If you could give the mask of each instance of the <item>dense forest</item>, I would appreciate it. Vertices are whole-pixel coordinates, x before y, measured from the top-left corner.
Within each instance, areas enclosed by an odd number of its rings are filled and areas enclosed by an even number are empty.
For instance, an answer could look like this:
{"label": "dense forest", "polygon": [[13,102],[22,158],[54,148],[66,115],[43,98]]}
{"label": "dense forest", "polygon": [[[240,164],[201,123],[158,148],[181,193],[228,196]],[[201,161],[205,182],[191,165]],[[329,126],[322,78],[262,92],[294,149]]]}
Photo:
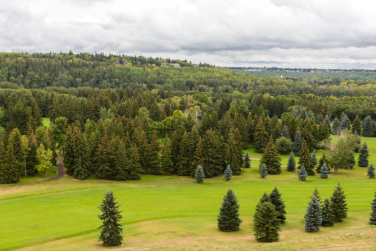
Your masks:
{"label": "dense forest", "polygon": [[[332,134],[341,134],[345,129],[362,136],[371,136],[375,134],[376,104],[376,85],[371,80],[365,84],[350,80],[344,84],[332,83],[324,79],[312,82],[300,82],[289,79],[258,77],[206,64],[193,64],[186,61],[118,55],[90,54],[37,54],[1,53],[0,61],[0,183],[16,183],[22,174],[30,176],[44,173],[55,164],[58,153],[63,155],[66,172],[78,179],[85,179],[91,176],[103,179],[120,180],[139,179],[141,174],[172,174],[193,176],[197,166],[202,165],[206,177],[210,178],[222,174],[229,164],[234,175],[240,175],[243,164],[243,150],[251,145],[259,152],[269,151],[275,144],[280,153],[309,154],[316,149],[324,147],[322,143]],[[279,174],[278,167],[266,164],[269,174]],[[51,127],[42,126],[42,117],[50,117]],[[336,169],[339,164],[332,161],[331,166]]]}

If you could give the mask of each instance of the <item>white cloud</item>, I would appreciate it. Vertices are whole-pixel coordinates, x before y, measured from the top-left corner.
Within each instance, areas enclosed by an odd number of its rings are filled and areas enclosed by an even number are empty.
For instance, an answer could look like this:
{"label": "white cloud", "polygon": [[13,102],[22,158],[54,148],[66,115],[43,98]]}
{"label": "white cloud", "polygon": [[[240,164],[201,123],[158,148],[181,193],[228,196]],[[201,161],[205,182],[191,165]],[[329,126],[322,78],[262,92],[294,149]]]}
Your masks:
{"label": "white cloud", "polygon": [[150,0],[128,1],[92,1],[86,0],[52,1],[32,0],[9,1],[0,0],[0,50],[7,51],[48,52],[52,51],[97,52],[151,55],[212,63],[218,65],[263,65],[315,67],[359,67],[376,68],[376,17],[374,13],[376,1],[339,1],[263,0],[243,1],[239,0],[225,1],[154,1]]}

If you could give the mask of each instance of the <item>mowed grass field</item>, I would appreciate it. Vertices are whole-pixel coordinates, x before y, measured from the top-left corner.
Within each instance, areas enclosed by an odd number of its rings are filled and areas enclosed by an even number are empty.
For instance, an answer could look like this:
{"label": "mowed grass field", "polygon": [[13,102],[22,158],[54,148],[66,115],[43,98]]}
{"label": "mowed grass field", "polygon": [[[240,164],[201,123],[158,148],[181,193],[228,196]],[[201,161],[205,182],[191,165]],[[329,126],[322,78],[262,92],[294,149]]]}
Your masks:
{"label": "mowed grass field", "polygon": [[[140,181],[115,182],[91,179],[80,181],[67,176],[60,180],[44,181],[44,178],[25,178],[17,185],[0,185],[0,250],[121,250],[121,247],[103,248],[97,240],[101,223],[97,216],[101,211],[97,208],[106,192],[112,190],[120,203],[123,217],[124,250],[150,249],[155,250],[326,250],[376,250],[376,226],[369,226],[370,203],[376,190],[376,179],[369,179],[366,175],[366,168],[356,167],[352,170],[341,170],[337,175],[331,174],[327,180],[320,179],[318,175],[310,177],[304,182],[298,181],[297,172],[290,173],[286,171],[288,155],[282,157],[283,171],[281,175],[270,175],[263,179],[259,177],[258,160],[253,160],[251,169],[244,169],[242,176],[234,176],[231,181],[225,182],[222,177],[206,179],[204,184],[197,184],[190,177],[144,175]],[[343,223],[337,223],[334,227],[323,228],[317,233],[305,233],[304,228],[304,214],[313,191],[317,186],[322,198],[330,197],[338,181],[342,185],[347,196],[349,209],[348,216]],[[280,241],[276,243],[257,243],[253,236],[253,216],[256,205],[264,192],[270,193],[274,187],[278,187],[286,204],[287,220],[280,233]],[[238,232],[226,233],[218,231],[216,221],[223,198],[229,188],[234,190],[240,205],[240,215],[243,221]],[[361,138],[367,141],[371,153],[370,162],[376,164],[376,138]],[[262,156],[249,149],[250,157],[257,159]]]}

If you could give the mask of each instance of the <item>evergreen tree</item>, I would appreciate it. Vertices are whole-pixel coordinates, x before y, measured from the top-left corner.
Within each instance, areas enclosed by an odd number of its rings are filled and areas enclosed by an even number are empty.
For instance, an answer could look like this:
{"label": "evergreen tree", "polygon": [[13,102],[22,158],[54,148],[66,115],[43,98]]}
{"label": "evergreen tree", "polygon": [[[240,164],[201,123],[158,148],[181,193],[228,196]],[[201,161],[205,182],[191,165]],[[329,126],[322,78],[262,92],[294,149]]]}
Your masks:
{"label": "evergreen tree", "polygon": [[204,159],[204,152],[201,138],[198,142],[198,143],[195,150],[194,157],[191,168],[191,175],[193,178],[196,169],[197,167],[198,166],[203,164],[205,160]]}
{"label": "evergreen tree", "polygon": [[34,176],[38,174],[38,169],[37,171],[36,167],[39,163],[38,164],[37,153],[37,144],[35,136],[33,132],[29,135],[28,144],[29,144],[29,148],[26,155],[26,167],[27,175]]}
{"label": "evergreen tree", "polygon": [[244,167],[246,168],[250,168],[251,166],[251,161],[248,151],[247,151],[244,157]]}
{"label": "evergreen tree", "polygon": [[262,164],[260,168],[260,176],[261,178],[265,178],[268,174],[267,168],[265,164],[266,163],[262,163]]}
{"label": "evergreen tree", "polygon": [[261,153],[263,152],[267,144],[268,133],[267,132],[265,129],[264,123],[263,123],[262,119],[259,119],[259,121],[256,126],[254,134],[254,145],[256,152]]}
{"label": "evergreen tree", "polygon": [[368,147],[366,143],[367,142],[364,142],[360,150],[360,154],[359,156],[358,163],[359,167],[367,167],[368,165],[368,160],[369,154]]}
{"label": "evergreen tree", "polygon": [[275,242],[279,240],[280,222],[278,218],[279,214],[275,209],[275,206],[269,202],[265,202],[258,205],[256,211],[254,215],[254,227],[255,237],[257,241],[262,242]]}
{"label": "evergreen tree", "polygon": [[320,170],[320,178],[326,178],[324,179],[328,178],[329,170],[325,162],[324,162]]}
{"label": "evergreen tree", "polygon": [[73,167],[75,158],[73,135],[72,132],[73,132],[73,128],[70,126],[69,125],[66,133],[66,137],[64,147],[64,166],[68,175],[73,175],[74,169]]}
{"label": "evergreen tree", "polygon": [[4,176],[4,183],[8,184],[11,183],[17,183],[19,180],[20,176],[20,172],[18,167],[16,158],[14,154],[13,144],[10,141],[7,148],[6,159],[6,165],[3,172]]}
{"label": "evergreen tree", "polygon": [[203,183],[203,182],[205,178],[205,176],[202,166],[199,165],[196,170],[194,175],[194,179],[195,179],[197,183]]}
{"label": "evergreen tree", "polygon": [[289,131],[286,125],[285,125],[282,130],[281,135],[281,136],[286,138],[290,138]]}
{"label": "evergreen tree", "polygon": [[340,124],[341,130],[345,130],[346,129],[350,131],[351,123],[346,114],[345,113],[340,122]]}
{"label": "evergreen tree", "polygon": [[358,133],[356,134],[361,135],[362,125],[358,115],[357,114],[353,122],[352,127],[351,129],[352,133]]}
{"label": "evergreen tree", "polygon": [[131,169],[129,175],[129,179],[134,180],[139,180],[140,178],[139,174],[137,173],[141,172],[142,168],[141,164],[140,155],[138,149],[136,145],[135,144],[132,150],[132,156],[131,154],[132,164]]}
{"label": "evergreen tree", "polygon": [[[151,143],[149,144],[148,159],[147,168],[148,166],[148,173],[156,175],[161,174],[160,165],[160,160],[159,153],[160,149],[158,141],[158,137],[155,131],[152,137]],[[189,165],[188,167],[187,166],[188,170],[189,171]],[[188,173],[185,175],[189,175],[189,173],[188,171]]]}
{"label": "evergreen tree", "polygon": [[281,162],[280,164],[281,159],[279,156],[273,141],[273,139],[271,135],[270,138],[266,148],[260,162],[261,163],[265,164],[267,168],[268,174],[280,174],[281,172]]}
{"label": "evergreen tree", "polygon": [[375,169],[373,165],[374,164],[370,164],[367,171],[367,176],[370,178],[374,178],[375,176]]}
{"label": "evergreen tree", "polygon": [[76,126],[73,130],[74,149],[75,157],[73,167],[73,177],[80,180],[84,180],[90,176],[89,168],[89,164],[87,150],[87,142],[84,135],[80,131]]}
{"label": "evergreen tree", "polygon": [[241,173],[241,167],[243,166],[242,149],[241,136],[238,129],[233,130],[232,128],[229,133],[228,140],[228,147],[227,162],[231,167],[234,175],[240,175]]}
{"label": "evergreen tree", "polygon": [[122,236],[122,226],[120,222],[122,218],[120,210],[119,212],[119,207],[118,202],[116,202],[112,191],[105,193],[105,198],[102,203],[99,208],[102,212],[102,214],[98,216],[102,223],[100,227],[101,231],[99,238],[100,241],[103,241],[103,246],[105,247],[118,246],[122,244],[123,237]]}
{"label": "evergreen tree", "polygon": [[168,139],[167,134],[166,136],[163,143],[162,152],[162,157],[161,164],[163,172],[168,174],[172,174],[174,171],[172,159],[172,155],[171,146]]}
{"label": "evergreen tree", "polygon": [[344,192],[340,184],[338,184],[338,185],[335,189],[331,198],[334,220],[334,222],[342,222],[344,218],[348,217],[347,216],[347,210],[346,195],[344,195]]}
{"label": "evergreen tree", "polygon": [[321,204],[321,198],[319,193],[317,187],[316,187],[313,193],[313,197],[314,195]]}
{"label": "evergreen tree", "polygon": [[230,166],[229,164],[225,170],[224,174],[224,178],[227,182],[228,181],[232,179],[232,171]]}
{"label": "evergreen tree", "polygon": [[270,198],[268,194],[264,192],[264,193],[260,199],[258,203],[258,206],[265,202],[270,202]]}
{"label": "evergreen tree", "polygon": [[104,135],[104,136],[96,151],[96,174],[98,178],[111,180],[115,179],[116,175],[116,170],[114,164],[115,156],[116,152],[113,152],[112,145],[113,142],[109,139],[107,135]]}
{"label": "evergreen tree", "polygon": [[279,219],[281,224],[284,224],[286,220],[286,218],[285,214],[286,214],[284,201],[282,199],[278,189],[275,187],[269,196],[270,201],[275,207],[275,209],[278,213],[279,214],[277,218]]}
{"label": "evergreen tree", "polygon": [[329,117],[330,116],[326,115],[323,123],[325,127],[326,126],[328,128],[328,132],[331,133],[332,133],[331,125],[330,122]]}
{"label": "evergreen tree", "polygon": [[302,165],[298,173],[299,180],[301,181],[305,181],[307,177],[307,173],[305,169],[304,165]]}
{"label": "evergreen tree", "polygon": [[316,155],[316,150],[314,150],[312,154],[312,162],[313,166],[317,165],[317,161],[318,163]]}
{"label": "evergreen tree", "polygon": [[297,156],[299,156],[303,145],[303,140],[300,132],[298,130],[295,136],[294,147],[294,154]]}
{"label": "evergreen tree", "polygon": [[292,172],[295,171],[296,165],[295,159],[293,153],[294,152],[291,152],[288,160],[287,171],[288,171]]}
{"label": "evergreen tree", "polygon": [[[224,157],[226,156],[224,150],[225,152],[224,146],[217,133],[212,130],[208,130],[202,140],[202,152],[203,162],[202,164],[205,176],[207,178],[213,177],[222,174],[226,166],[225,164]],[[233,168],[233,175],[235,172]]]}
{"label": "evergreen tree", "polygon": [[320,173],[321,172],[321,168],[324,163],[326,163],[326,165],[328,169],[328,173],[330,173],[330,168],[328,164],[330,163],[329,160],[330,159],[326,156],[325,152],[320,159],[318,164],[316,168],[316,173]]}
{"label": "evergreen tree", "polygon": [[242,222],[242,221],[239,217],[239,207],[237,199],[234,193],[231,189],[229,189],[224,197],[223,201],[218,218],[218,227],[220,231],[229,232],[233,231],[237,231],[239,230],[239,226]]}
{"label": "evergreen tree", "polygon": [[308,145],[303,140],[303,145],[300,156],[299,163],[299,167],[300,169],[303,164],[305,168],[307,173],[307,174],[312,176],[315,174],[313,168],[313,162],[312,157],[309,151]]}
{"label": "evergreen tree", "polygon": [[127,151],[126,146],[124,140],[120,140],[116,155],[115,164],[116,172],[115,180],[127,180],[129,176],[130,169],[130,165],[131,165],[130,161],[127,157]]}
{"label": "evergreen tree", "polygon": [[330,201],[329,199],[325,199],[322,208],[322,226],[325,227],[329,227],[334,225],[334,218],[332,210],[332,206]]}
{"label": "evergreen tree", "polygon": [[0,138],[0,184],[8,183],[7,182],[7,177],[8,179],[7,173],[8,173],[6,168],[7,168],[6,164],[7,158],[6,154],[6,150],[3,144],[3,142]]}
{"label": "evergreen tree", "polygon": [[16,159],[16,163],[18,171],[24,173],[25,165],[25,150],[26,150],[23,146],[22,141],[21,134],[18,128],[14,128],[9,137],[9,143],[10,141],[13,145],[14,155]]}
{"label": "evergreen tree", "polygon": [[374,197],[374,198],[371,204],[371,211],[372,209],[370,220],[370,224],[372,225],[376,225],[376,191]]}
{"label": "evergreen tree", "polygon": [[370,116],[369,116],[365,118],[362,124],[362,135],[366,137],[373,137],[374,135],[374,128],[372,120]]}
{"label": "evergreen tree", "polygon": [[315,232],[319,231],[322,224],[322,216],[321,207],[319,202],[315,196],[312,196],[311,200],[308,205],[305,217],[305,230],[308,232]]}
{"label": "evergreen tree", "polygon": [[337,119],[339,118],[335,118],[333,121],[332,132],[333,135],[339,135],[341,131],[341,125],[339,120]]}

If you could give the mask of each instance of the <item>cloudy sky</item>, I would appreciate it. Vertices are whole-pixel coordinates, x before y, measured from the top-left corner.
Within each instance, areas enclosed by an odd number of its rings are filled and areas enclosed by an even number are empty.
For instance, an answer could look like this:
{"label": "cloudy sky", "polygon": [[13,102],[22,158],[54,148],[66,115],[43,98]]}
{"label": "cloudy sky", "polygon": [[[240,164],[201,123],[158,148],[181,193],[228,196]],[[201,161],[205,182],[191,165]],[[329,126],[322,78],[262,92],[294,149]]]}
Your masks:
{"label": "cloudy sky", "polygon": [[0,0],[0,51],[27,52],[87,52],[100,52],[133,55],[156,56],[175,59],[187,59],[193,62],[205,62],[221,66],[269,66],[292,67],[341,68],[376,68],[376,2],[371,0],[344,1],[334,0],[218,0],[214,1],[196,0],[177,0],[173,1],[153,0],[122,1],[118,0],[66,0],[62,1],[50,0],[41,1],[31,0]]}

